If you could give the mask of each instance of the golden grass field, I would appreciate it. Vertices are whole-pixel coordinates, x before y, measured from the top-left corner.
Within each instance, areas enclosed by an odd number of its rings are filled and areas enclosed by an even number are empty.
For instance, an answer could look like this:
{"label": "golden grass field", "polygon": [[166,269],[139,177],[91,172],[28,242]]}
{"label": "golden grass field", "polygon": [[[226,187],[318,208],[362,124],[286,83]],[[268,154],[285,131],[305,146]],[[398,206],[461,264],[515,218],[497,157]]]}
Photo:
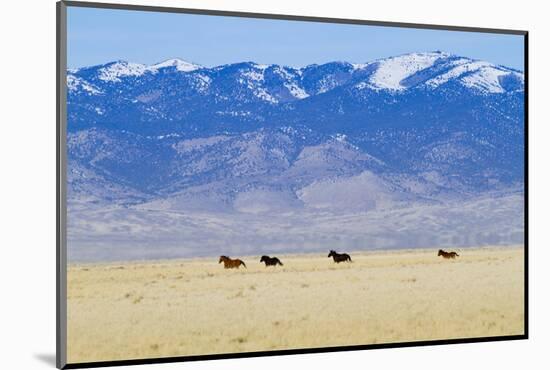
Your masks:
{"label": "golden grass field", "polygon": [[70,264],[68,270],[68,359],[70,363],[240,352],[459,338],[466,338],[524,334],[524,251],[522,246],[501,248],[470,248],[456,249],[461,256],[455,260],[445,260],[437,256],[437,249],[364,252],[350,253],[354,262],[337,264],[327,257],[327,253],[296,255],[278,255],[285,266],[267,267],[259,263],[259,256],[239,257],[246,262],[248,269],[225,270],[217,258],[98,264]]}

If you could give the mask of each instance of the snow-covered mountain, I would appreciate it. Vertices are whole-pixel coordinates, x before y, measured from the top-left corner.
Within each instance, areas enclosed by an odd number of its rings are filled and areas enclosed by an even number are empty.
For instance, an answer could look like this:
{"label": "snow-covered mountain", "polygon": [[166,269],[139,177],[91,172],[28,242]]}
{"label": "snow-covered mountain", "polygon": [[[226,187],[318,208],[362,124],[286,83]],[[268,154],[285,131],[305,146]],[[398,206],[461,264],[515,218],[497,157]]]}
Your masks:
{"label": "snow-covered mountain", "polygon": [[[355,214],[389,212],[409,207],[439,207],[443,204],[476,204],[470,210],[488,204],[477,199],[513,198],[517,203],[523,190],[524,156],[524,79],[522,71],[438,51],[403,55],[362,63],[334,62],[300,68],[244,62],[208,68],[179,59],[171,59],[150,66],[121,61],[67,71],[68,103],[69,206],[78,209],[122,207],[130,212],[205,212],[236,215],[285,213]],[[518,221],[503,217],[500,225],[505,229]]]}

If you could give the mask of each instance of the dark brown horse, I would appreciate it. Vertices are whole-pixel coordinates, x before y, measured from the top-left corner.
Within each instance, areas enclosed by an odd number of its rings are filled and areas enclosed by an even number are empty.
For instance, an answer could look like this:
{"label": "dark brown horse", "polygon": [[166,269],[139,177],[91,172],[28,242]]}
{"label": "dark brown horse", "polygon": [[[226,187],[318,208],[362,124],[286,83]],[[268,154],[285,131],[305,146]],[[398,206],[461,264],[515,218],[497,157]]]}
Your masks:
{"label": "dark brown horse", "polygon": [[447,252],[440,249],[438,252],[438,256],[441,256],[446,259],[454,259],[459,256],[456,252],[452,251],[453,252]]}
{"label": "dark brown horse", "polygon": [[264,262],[266,267],[269,266],[274,266],[278,265],[283,266],[283,263],[276,257],[271,257],[264,255],[263,255],[260,260],[260,262]]}
{"label": "dark brown horse", "polygon": [[241,264],[242,265],[246,268],[245,264],[242,260],[238,259],[232,259],[226,256],[220,256],[219,261],[219,263],[224,263],[224,267],[225,269],[234,268],[239,268]]}
{"label": "dark brown horse", "polygon": [[352,262],[351,258],[348,254],[344,253],[341,254],[334,251],[335,250],[330,250],[328,257],[333,257],[333,259],[335,263],[346,262]]}

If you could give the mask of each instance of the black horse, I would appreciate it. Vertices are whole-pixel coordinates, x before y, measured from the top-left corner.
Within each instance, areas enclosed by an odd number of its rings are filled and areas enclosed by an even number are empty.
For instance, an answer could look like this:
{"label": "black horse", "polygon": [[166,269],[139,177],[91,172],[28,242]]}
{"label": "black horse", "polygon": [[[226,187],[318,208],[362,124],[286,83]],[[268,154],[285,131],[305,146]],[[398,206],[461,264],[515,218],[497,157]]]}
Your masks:
{"label": "black horse", "polygon": [[276,257],[271,257],[264,255],[263,255],[260,260],[260,262],[264,262],[266,266],[274,266],[278,265],[283,266],[283,263]]}
{"label": "black horse", "polygon": [[330,250],[328,257],[333,257],[333,259],[335,263],[346,262],[352,262],[351,258],[348,254],[344,253],[341,254],[334,251],[335,250]]}
{"label": "black horse", "polygon": [[449,252],[444,251],[440,249],[438,252],[438,256],[441,256],[446,259],[454,259],[457,257],[459,257],[459,254],[453,251]]}

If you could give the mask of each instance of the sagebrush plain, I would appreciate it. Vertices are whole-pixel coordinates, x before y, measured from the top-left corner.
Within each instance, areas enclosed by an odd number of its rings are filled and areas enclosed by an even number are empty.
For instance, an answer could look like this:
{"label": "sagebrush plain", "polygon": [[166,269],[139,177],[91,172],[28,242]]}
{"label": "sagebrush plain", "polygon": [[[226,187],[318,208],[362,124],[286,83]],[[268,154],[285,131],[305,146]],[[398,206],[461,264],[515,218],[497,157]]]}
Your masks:
{"label": "sagebrush plain", "polygon": [[260,256],[237,256],[245,261],[247,268],[225,270],[216,257],[143,262],[70,264],[68,268],[68,361],[72,363],[290,349],[513,335],[524,334],[524,250],[522,246],[454,249],[461,255],[455,260],[445,260],[437,256],[437,249],[360,252],[350,252],[354,263],[336,264],[323,253],[278,255],[285,266],[266,267],[259,262]]}

